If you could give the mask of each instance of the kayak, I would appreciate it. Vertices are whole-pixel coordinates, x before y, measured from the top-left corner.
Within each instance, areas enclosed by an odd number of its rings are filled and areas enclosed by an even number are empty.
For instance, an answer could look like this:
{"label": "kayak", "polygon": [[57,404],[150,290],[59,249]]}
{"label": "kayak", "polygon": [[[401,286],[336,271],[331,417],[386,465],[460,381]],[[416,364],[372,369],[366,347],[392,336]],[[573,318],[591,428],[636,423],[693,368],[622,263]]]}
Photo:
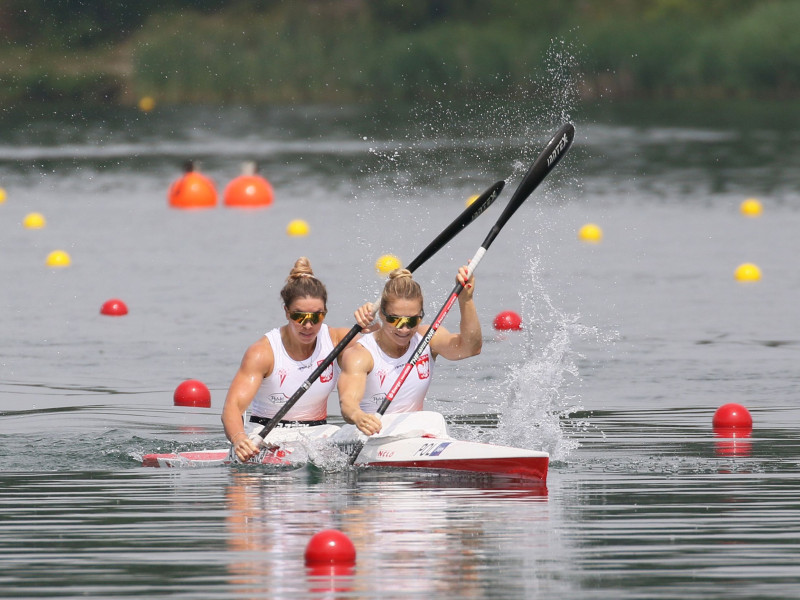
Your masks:
{"label": "kayak", "polygon": [[[431,410],[410,413],[396,413],[382,416],[383,431],[368,438],[351,425],[339,427],[332,425],[298,428],[276,428],[267,436],[265,448],[248,463],[282,467],[297,466],[308,461],[307,446],[323,444],[334,445],[347,455],[360,443],[364,444],[354,464],[358,467],[376,467],[444,472],[457,472],[514,478],[545,483],[549,464],[549,456],[547,452],[455,439],[448,435],[444,416]],[[221,449],[145,455],[141,465],[149,467],[198,467],[230,465],[236,462],[228,448]]]}

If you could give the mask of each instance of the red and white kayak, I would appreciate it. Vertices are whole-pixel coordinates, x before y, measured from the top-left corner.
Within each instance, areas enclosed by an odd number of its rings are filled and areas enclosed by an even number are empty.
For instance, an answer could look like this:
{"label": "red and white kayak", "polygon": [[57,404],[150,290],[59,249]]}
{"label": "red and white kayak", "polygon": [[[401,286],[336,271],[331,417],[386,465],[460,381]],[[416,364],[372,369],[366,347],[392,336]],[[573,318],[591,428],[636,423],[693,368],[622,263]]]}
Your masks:
{"label": "red and white kayak", "polygon": [[[460,472],[508,477],[545,483],[549,464],[549,456],[546,452],[454,439],[447,434],[445,421],[441,414],[430,411],[382,415],[383,430],[367,439],[350,424],[339,428],[329,425],[320,427],[327,428],[324,432],[315,427],[286,430],[274,429],[266,439],[271,445],[250,463],[277,466],[297,466],[308,461],[308,453],[302,450],[304,444],[320,442],[334,443],[347,455],[359,439],[365,443],[355,462],[358,467],[379,467],[433,471]],[[232,464],[230,452],[228,448],[216,450],[144,455],[142,466],[161,467],[199,467]],[[277,432],[285,439],[278,444],[272,437]]]}

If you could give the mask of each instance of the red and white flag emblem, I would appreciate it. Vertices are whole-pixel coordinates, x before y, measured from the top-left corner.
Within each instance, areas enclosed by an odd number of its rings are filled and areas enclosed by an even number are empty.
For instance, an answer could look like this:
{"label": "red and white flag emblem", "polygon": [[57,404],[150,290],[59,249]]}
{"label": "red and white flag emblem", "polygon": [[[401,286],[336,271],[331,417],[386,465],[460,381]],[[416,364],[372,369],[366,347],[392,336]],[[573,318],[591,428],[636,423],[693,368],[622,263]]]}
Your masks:
{"label": "red and white flag emblem", "polygon": [[[331,381],[333,377],[334,370],[332,363],[320,376],[320,383],[326,383]],[[324,358],[323,360],[319,360],[317,364],[318,366],[324,362]]]}
{"label": "red and white flag emblem", "polygon": [[425,353],[416,363],[416,367],[419,379],[425,379],[429,378],[430,374],[430,370],[429,355]]}

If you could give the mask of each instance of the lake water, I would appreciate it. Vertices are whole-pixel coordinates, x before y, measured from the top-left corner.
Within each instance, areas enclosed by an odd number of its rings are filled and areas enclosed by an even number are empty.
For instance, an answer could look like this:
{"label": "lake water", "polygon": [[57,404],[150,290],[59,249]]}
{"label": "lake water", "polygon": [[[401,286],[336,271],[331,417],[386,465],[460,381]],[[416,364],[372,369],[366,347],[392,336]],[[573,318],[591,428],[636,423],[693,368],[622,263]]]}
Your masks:
{"label": "lake water", "polygon": [[[4,112],[0,118],[0,184],[8,195],[0,210],[0,597],[293,598],[796,598],[799,590],[800,502],[798,495],[800,352],[798,233],[800,229],[800,123],[791,105],[638,105],[548,110],[526,104],[454,107],[444,104],[424,108],[356,107],[237,109],[157,107],[153,112]],[[508,223],[476,271],[476,301],[484,328],[484,353],[465,362],[439,364],[427,405],[454,420],[457,437],[545,450],[553,457],[546,487],[474,478],[334,469],[326,463],[285,473],[246,467],[162,470],[139,466],[144,453],[216,447],[224,442],[218,412],[245,348],[282,319],[278,293],[295,258],[306,254],[330,291],[328,323],[350,327],[354,307],[377,296],[383,283],[372,265],[385,252],[409,261],[464,209],[465,199],[503,178],[508,186],[496,205],[417,271],[430,316],[446,301],[458,266],[473,255],[534,157],[565,117],[574,121],[577,133],[572,151]],[[275,204],[264,211],[168,209],[166,193],[188,158],[222,188],[252,159],[275,188]],[[348,533],[359,552],[355,570],[330,574],[306,571],[302,554],[311,535],[330,526]],[[716,437],[710,423],[717,407],[740,402],[754,415],[749,438]],[[188,377],[203,380],[212,391],[212,409],[173,407],[172,392]],[[522,314],[523,332],[494,332],[492,318],[503,309]],[[102,303],[115,296],[126,301],[131,313],[119,319],[98,314]],[[764,275],[757,283],[737,283],[733,271],[744,262],[756,263]],[[588,221],[603,227],[600,244],[578,242],[577,230]],[[70,268],[47,269],[44,258],[56,248],[71,254]],[[765,211],[758,219],[740,215],[739,204],[748,197],[760,198]],[[285,226],[298,217],[310,223],[308,237],[288,237]],[[44,214],[47,226],[36,231],[20,225],[30,211]]]}

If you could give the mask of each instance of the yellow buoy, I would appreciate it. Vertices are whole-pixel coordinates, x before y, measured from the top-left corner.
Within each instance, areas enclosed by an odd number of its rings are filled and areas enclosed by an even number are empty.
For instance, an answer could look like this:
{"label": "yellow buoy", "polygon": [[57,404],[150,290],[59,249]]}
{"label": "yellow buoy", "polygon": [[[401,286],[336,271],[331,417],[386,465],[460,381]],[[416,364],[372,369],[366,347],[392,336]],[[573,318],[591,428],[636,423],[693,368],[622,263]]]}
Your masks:
{"label": "yellow buoy", "polygon": [[46,262],[47,266],[57,268],[70,266],[71,262],[71,259],[68,253],[62,250],[55,250],[50,253],[47,257]]}
{"label": "yellow buoy", "polygon": [[5,190],[4,189],[0,187],[0,204],[4,203],[6,200],[7,195]]}
{"label": "yellow buoy", "polygon": [[29,213],[23,220],[23,227],[30,229],[37,229],[45,227],[46,223],[44,216],[42,214],[34,212],[35,213]]}
{"label": "yellow buoy", "polygon": [[603,234],[602,230],[597,224],[589,223],[581,227],[578,233],[578,238],[582,241],[592,243],[598,243],[602,240]]}
{"label": "yellow buoy", "polygon": [[466,201],[466,206],[468,207],[476,201],[480,196],[479,194],[477,194],[470,196]]}
{"label": "yellow buoy", "polygon": [[289,236],[307,236],[310,230],[308,223],[305,220],[297,219],[291,221],[287,226],[286,231]]}
{"label": "yellow buoy", "polygon": [[752,282],[760,280],[761,274],[759,267],[751,263],[744,263],[739,265],[735,271],[735,279],[742,282]]}
{"label": "yellow buoy", "polygon": [[148,96],[144,96],[139,100],[138,105],[139,109],[144,112],[148,112],[152,110],[155,106],[155,101],[152,97]]}
{"label": "yellow buoy", "polygon": [[376,271],[382,275],[388,275],[392,271],[401,267],[401,262],[396,256],[389,254],[385,254],[378,258],[375,264]]}
{"label": "yellow buoy", "polygon": [[760,201],[754,198],[749,198],[742,202],[740,206],[740,210],[743,215],[750,217],[756,217],[761,215],[763,209]]}

